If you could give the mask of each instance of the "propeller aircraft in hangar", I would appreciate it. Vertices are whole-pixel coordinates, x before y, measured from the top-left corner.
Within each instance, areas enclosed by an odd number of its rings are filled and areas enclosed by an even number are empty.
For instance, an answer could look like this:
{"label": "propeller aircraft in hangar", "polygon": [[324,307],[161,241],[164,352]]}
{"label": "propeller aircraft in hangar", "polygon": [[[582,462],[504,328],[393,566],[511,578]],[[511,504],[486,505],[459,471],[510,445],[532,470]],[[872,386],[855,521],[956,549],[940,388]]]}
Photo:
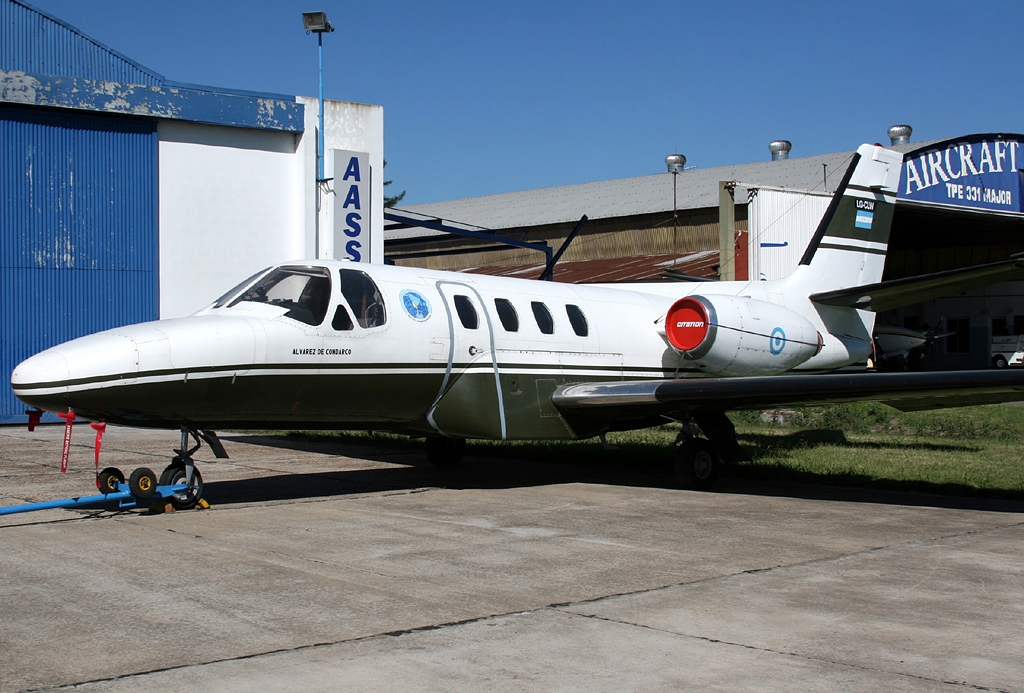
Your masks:
{"label": "propeller aircraft in hangar", "polygon": [[203,482],[191,456],[202,439],[222,454],[214,429],[299,428],[390,430],[425,437],[428,458],[441,467],[459,462],[466,439],[582,439],[608,432],[682,422],[676,475],[684,486],[704,490],[715,484],[720,462],[742,455],[726,411],[876,399],[906,410],[1024,399],[1024,372],[972,371],[909,373],[842,372],[871,357],[874,313],[985,284],[1024,276],[1024,264],[1013,261],[882,283],[881,278],[903,157],[879,145],[861,145],[796,271],[779,281],[578,285],[326,260],[300,261],[269,268],[251,277],[194,315],[107,330],[50,348],[18,364],[10,378],[14,392],[28,406],[100,422],[181,430],[181,448],[160,482],[188,484],[176,499],[184,508],[199,502]]}

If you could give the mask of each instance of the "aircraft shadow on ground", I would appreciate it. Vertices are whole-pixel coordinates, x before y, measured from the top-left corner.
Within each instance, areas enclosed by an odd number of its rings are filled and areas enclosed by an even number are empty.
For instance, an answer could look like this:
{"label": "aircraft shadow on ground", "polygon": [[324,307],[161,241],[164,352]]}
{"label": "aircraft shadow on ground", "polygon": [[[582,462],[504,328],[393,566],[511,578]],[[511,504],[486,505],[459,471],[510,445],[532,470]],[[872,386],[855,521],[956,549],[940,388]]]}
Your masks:
{"label": "aircraft shadow on ground", "polygon": [[[539,451],[528,447],[529,459],[511,454],[474,455],[472,449],[458,469],[437,469],[428,462],[419,443],[368,445],[280,436],[229,435],[224,440],[388,463],[388,467],[289,474],[207,483],[205,496],[216,505],[310,499],[369,493],[413,491],[426,488],[479,489],[507,489],[570,483],[593,483],[635,487],[675,489],[671,463],[673,451],[661,445],[632,445],[620,450],[604,450],[596,443],[588,454],[567,456],[558,445]],[[1024,500],[979,496],[977,489],[963,485],[889,481],[881,482],[865,475],[793,471],[784,478],[771,478],[764,470],[746,463],[725,466],[715,492],[722,493],[1013,512],[1024,512]],[[785,450],[811,446],[841,446],[853,449],[870,447],[897,450],[972,451],[979,449],[968,444],[940,444],[913,442],[862,443],[848,441],[841,431],[798,431],[788,436],[740,435],[741,446],[750,452],[769,447]]]}

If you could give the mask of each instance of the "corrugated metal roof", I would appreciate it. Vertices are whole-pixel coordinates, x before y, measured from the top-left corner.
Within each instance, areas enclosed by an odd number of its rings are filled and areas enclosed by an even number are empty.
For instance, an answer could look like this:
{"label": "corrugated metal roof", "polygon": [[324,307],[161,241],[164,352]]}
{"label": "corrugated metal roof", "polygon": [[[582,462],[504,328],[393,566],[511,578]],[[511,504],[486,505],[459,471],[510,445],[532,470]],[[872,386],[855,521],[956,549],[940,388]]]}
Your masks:
{"label": "corrugated metal roof", "polygon": [[304,130],[304,106],[292,95],[245,92],[170,81],[84,34],[74,27],[20,0],[0,0],[0,103],[80,110],[180,120],[228,126],[300,132]]}
{"label": "corrugated metal roof", "polygon": [[[673,211],[673,174],[667,173],[507,193],[440,202],[403,206],[403,210],[495,230],[511,229],[574,222],[584,214],[593,220]],[[695,168],[678,175],[676,197],[678,210],[718,207],[719,181],[738,181],[750,185],[758,184],[803,190],[823,190],[826,171],[828,191],[838,186],[855,151],[847,151],[813,156],[709,168]],[[435,236],[444,232],[414,228],[385,230],[386,240]],[[899,151],[908,151],[926,146],[926,141],[891,147]]]}
{"label": "corrugated metal roof", "polygon": [[0,65],[3,69],[50,75],[75,76],[91,79],[136,84],[154,85],[163,83],[163,76],[135,62],[86,35],[67,23],[20,0],[0,0]]}

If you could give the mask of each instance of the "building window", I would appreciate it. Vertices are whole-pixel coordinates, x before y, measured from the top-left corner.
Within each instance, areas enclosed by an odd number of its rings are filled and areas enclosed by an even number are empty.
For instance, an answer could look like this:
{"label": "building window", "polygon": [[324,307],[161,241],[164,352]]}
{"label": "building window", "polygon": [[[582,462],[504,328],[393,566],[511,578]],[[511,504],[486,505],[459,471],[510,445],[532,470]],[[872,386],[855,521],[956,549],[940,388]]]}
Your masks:
{"label": "building window", "polygon": [[545,304],[541,302],[533,301],[531,307],[540,332],[548,335],[553,334],[554,328],[553,319],[549,310]]}
{"label": "building window", "polygon": [[588,324],[584,314],[578,306],[571,304],[566,304],[566,312],[573,330],[577,336],[584,337],[588,336]]}
{"label": "building window", "polygon": [[464,295],[454,295],[454,302],[456,311],[463,326],[467,329],[478,329],[478,315],[469,297]]}
{"label": "building window", "polygon": [[508,332],[517,332],[519,328],[519,324],[517,312],[511,302],[503,298],[496,298],[494,301],[497,314],[504,329]]}
{"label": "building window", "polygon": [[970,353],[970,322],[969,318],[954,318],[946,320],[946,331],[951,333],[946,338],[946,353]]}
{"label": "building window", "polygon": [[1024,315],[1015,315],[1013,319],[1013,335],[1019,335],[1024,334]]}

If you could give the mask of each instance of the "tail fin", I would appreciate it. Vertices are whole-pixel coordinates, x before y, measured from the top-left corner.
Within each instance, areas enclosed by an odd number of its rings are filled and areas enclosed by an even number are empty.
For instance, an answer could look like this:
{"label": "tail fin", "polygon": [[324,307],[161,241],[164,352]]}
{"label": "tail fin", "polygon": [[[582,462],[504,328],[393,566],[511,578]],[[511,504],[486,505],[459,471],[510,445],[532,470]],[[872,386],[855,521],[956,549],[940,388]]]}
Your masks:
{"label": "tail fin", "polygon": [[880,146],[864,144],[859,147],[844,177],[799,264],[809,266],[811,273],[817,275],[815,283],[818,291],[844,288],[876,283],[881,280],[902,165],[902,154]]}

